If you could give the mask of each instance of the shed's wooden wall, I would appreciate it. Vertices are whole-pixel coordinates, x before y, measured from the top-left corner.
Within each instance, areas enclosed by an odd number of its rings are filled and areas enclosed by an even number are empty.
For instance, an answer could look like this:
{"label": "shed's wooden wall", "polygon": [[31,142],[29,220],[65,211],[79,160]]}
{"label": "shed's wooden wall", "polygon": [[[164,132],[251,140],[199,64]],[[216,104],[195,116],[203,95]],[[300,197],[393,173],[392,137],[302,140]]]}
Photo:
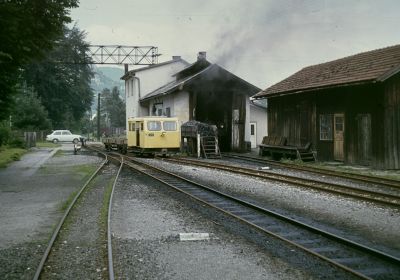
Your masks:
{"label": "shed's wooden wall", "polygon": [[268,136],[283,136],[287,138],[287,145],[302,146],[311,141],[315,146],[315,117],[314,94],[309,94],[307,95],[291,95],[272,98],[268,99]]}
{"label": "shed's wooden wall", "polygon": [[345,120],[344,145],[345,162],[355,164],[371,165],[375,167],[389,169],[400,169],[400,75],[386,82],[382,83],[335,88],[312,92],[268,98],[268,133],[272,136],[283,136],[288,138],[288,145],[302,146],[306,142],[311,141],[319,160],[333,160],[333,140],[319,140],[319,115],[343,113]]}
{"label": "shed's wooden wall", "polygon": [[400,76],[399,74],[389,80],[385,84],[384,90],[383,113],[383,147],[384,147],[383,151],[378,159],[377,163],[382,164],[381,167],[385,168],[396,169],[400,169]]}

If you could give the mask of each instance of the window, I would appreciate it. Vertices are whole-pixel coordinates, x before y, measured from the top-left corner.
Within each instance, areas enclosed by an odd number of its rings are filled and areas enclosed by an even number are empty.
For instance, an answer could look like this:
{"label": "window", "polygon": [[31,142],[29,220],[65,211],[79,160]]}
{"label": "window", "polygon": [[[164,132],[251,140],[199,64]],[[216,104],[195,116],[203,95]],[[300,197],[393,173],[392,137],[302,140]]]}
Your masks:
{"label": "window", "polygon": [[333,139],[332,128],[332,115],[330,114],[322,114],[324,115],[320,115],[320,140],[331,140]]}
{"label": "window", "polygon": [[57,131],[53,133],[55,134],[53,135],[61,135],[61,131]]}
{"label": "window", "polygon": [[255,128],[254,124],[251,124],[250,129],[251,127],[251,133],[250,133],[252,136],[255,135]]}
{"label": "window", "polygon": [[160,131],[161,129],[161,122],[159,121],[151,121],[147,122],[147,127],[149,131]]}
{"label": "window", "polygon": [[70,135],[72,134],[68,131],[64,131],[63,130],[62,135]]}
{"label": "window", "polygon": [[135,131],[135,123],[129,123],[129,131]]}
{"label": "window", "polygon": [[163,129],[166,131],[176,131],[177,129],[177,125],[175,121],[164,121],[163,124]]}
{"label": "window", "polygon": [[158,108],[160,109],[157,109],[157,116],[162,116],[162,108]]}
{"label": "window", "polygon": [[167,107],[166,110],[166,115],[167,117],[171,117],[171,112],[170,107]]}

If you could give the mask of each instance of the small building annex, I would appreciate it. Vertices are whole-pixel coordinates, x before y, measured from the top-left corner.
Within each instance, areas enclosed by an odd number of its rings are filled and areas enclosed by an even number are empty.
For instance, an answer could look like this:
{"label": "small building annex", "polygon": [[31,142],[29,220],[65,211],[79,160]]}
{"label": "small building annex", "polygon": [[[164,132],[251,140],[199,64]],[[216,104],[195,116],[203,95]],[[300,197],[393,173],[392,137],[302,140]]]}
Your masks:
{"label": "small building annex", "polygon": [[[177,117],[183,123],[193,120],[216,125],[218,129],[219,144],[221,151],[238,150],[242,151],[246,149],[246,142],[254,141],[255,147],[257,139],[251,136],[252,131],[256,135],[254,122],[266,122],[267,115],[264,107],[264,114],[261,118],[259,113],[253,117],[253,128],[250,127],[250,111],[263,109],[251,107],[250,96],[260,91],[260,89],[238,77],[218,65],[207,61],[205,52],[199,52],[197,61],[192,64],[181,64],[172,71],[165,74],[167,78],[160,82],[153,71],[157,66],[142,68],[141,72],[130,71],[121,78],[131,86],[126,86],[127,106],[127,117],[138,116],[158,116],[163,115]],[[152,81],[158,81],[159,86],[150,90],[144,90],[145,84],[139,74],[146,72]],[[260,137],[266,135],[267,131],[259,131]],[[134,90],[137,86],[141,90]],[[260,125],[260,130],[265,126]]]}
{"label": "small building annex", "polygon": [[268,133],[272,136],[283,136],[287,138],[290,145],[302,146],[307,142],[311,142],[319,160],[336,160],[353,164],[370,165],[377,168],[392,169],[400,169],[400,45],[393,46],[362,53],[329,62],[307,67],[278,83],[256,94],[253,98],[268,100]]}

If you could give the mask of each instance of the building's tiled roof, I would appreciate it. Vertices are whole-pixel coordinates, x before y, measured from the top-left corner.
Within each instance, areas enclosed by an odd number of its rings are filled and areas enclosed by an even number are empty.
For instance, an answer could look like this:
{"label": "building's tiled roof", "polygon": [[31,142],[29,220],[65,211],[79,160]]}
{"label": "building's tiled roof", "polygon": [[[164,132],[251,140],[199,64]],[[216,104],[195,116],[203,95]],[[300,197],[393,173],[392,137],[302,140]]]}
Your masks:
{"label": "building's tiled roof", "polygon": [[211,65],[201,71],[194,74],[185,78],[173,81],[155,90],[144,96],[141,100],[142,101],[153,98],[159,96],[166,95],[173,92],[178,89],[185,84],[185,82],[189,81],[200,75],[204,72],[213,67],[212,65]]}
{"label": "building's tiled roof", "polygon": [[383,81],[397,73],[400,72],[400,45],[393,46],[366,52],[350,56],[329,62],[311,66],[304,68],[291,76],[276,84],[256,94],[254,97],[259,98],[286,94],[325,88],[355,84]]}
{"label": "building's tiled roof", "polygon": [[123,75],[120,79],[124,80],[128,78],[132,75],[138,72],[145,71],[156,68],[162,66],[170,64],[177,62],[181,62],[186,65],[189,65],[189,63],[183,59],[181,58],[176,58],[174,59],[156,64],[151,65],[135,69],[129,71]]}
{"label": "building's tiled roof", "polygon": [[[230,81],[235,81],[239,84],[248,89],[248,95],[252,95],[260,90],[259,88],[240,78],[216,64],[207,63],[202,65],[202,67],[198,68],[193,68],[191,64],[191,66],[181,71],[174,75],[177,79],[149,93],[140,99],[142,102],[153,98],[161,96],[170,94],[176,91],[181,90],[187,85],[193,82],[197,79],[205,75],[215,76],[216,73],[221,76],[228,77]],[[190,68],[190,72],[186,70]]]}

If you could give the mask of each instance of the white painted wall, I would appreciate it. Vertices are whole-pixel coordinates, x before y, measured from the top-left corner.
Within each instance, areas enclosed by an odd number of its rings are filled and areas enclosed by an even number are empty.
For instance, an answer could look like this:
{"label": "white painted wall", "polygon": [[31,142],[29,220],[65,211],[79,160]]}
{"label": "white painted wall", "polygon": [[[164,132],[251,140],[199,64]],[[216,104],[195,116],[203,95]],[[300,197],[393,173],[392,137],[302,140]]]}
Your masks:
{"label": "white painted wall", "polygon": [[[161,108],[164,115],[166,114],[166,109],[170,107],[171,117],[177,117],[181,124],[185,122],[189,121],[189,96],[188,92],[184,91],[179,91],[178,93],[170,94],[163,97],[157,98],[157,102],[162,103],[162,105],[157,103],[156,108]],[[154,113],[152,111],[154,100],[150,100],[148,110],[150,110],[150,115],[157,115],[158,112]]]}
{"label": "white painted wall", "polygon": [[[261,144],[263,137],[268,135],[267,111],[267,109],[257,106],[250,104],[250,119],[249,123],[246,122],[246,125],[250,126],[250,122],[255,122],[257,126],[257,132],[256,130],[257,136],[257,142],[256,140],[257,145]],[[246,129],[246,137],[247,135],[250,140],[250,128],[248,130],[248,132]]]}
{"label": "white painted wall", "polygon": [[[126,113],[126,120],[131,117],[148,116],[151,112],[148,107],[144,107],[140,105],[139,100],[147,94],[168,83],[176,79],[172,75],[184,69],[188,65],[185,61],[178,59],[165,65],[151,66],[145,69],[135,72],[133,77],[130,77],[125,80]],[[127,120],[126,125],[127,127]]]}

